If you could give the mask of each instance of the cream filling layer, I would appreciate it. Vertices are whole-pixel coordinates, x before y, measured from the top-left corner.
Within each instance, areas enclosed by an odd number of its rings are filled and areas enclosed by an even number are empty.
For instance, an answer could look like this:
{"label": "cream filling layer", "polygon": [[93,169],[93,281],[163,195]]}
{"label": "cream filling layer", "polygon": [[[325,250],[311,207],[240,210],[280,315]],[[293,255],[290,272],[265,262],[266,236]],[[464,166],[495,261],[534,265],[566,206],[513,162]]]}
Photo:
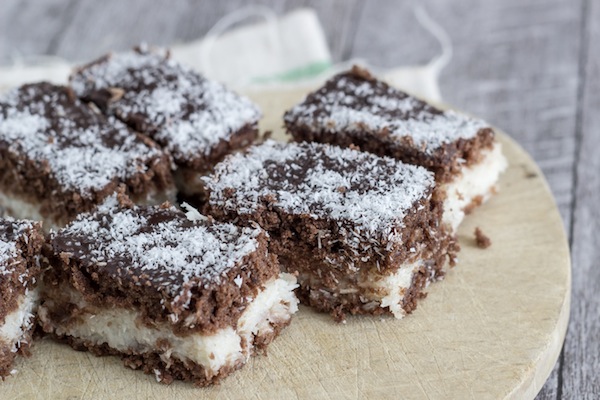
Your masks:
{"label": "cream filling layer", "polygon": [[388,307],[396,319],[402,319],[406,313],[402,307],[402,303],[409,288],[411,287],[414,275],[419,268],[420,263],[416,262],[404,265],[392,274],[383,276],[375,273],[370,273],[368,279],[358,284],[362,287],[369,289],[368,300],[379,302],[379,306],[383,308]]}
{"label": "cream filling layer", "polygon": [[422,264],[421,260],[409,263],[404,263],[395,273],[384,275],[376,271],[371,271],[364,275],[364,277],[357,282],[352,280],[338,280],[335,293],[321,287],[321,279],[312,274],[301,274],[298,279],[310,288],[311,296],[317,298],[323,296],[334,299],[339,296],[353,296],[358,295],[362,304],[361,308],[366,311],[371,311],[379,307],[384,308],[388,307],[396,319],[402,319],[406,313],[402,307],[402,303],[409,288],[411,287],[414,275],[419,269]]}
{"label": "cream filling layer", "polygon": [[16,310],[6,315],[4,322],[0,327],[0,342],[8,343],[12,344],[11,351],[16,352],[20,347],[24,339],[24,335],[32,329],[35,321],[35,314],[39,299],[39,290],[36,288],[32,290],[26,290],[25,294],[19,299],[19,305]]}
{"label": "cream filling layer", "polygon": [[[183,336],[176,336],[168,324],[159,325],[155,328],[149,328],[137,323],[138,313],[132,310],[115,308],[109,309],[90,308],[94,309],[94,313],[87,313],[77,316],[77,320],[63,326],[54,326],[55,334],[72,336],[97,345],[106,344],[112,348],[123,352],[132,351],[140,353],[159,353],[167,365],[171,357],[192,361],[204,367],[209,373],[216,374],[222,366],[246,362],[250,356],[254,337],[268,334],[273,331],[273,325],[289,321],[298,308],[298,301],[293,291],[297,286],[295,277],[289,274],[282,273],[279,278],[270,281],[249,305],[239,319],[236,328],[228,327],[210,335],[194,334]],[[82,310],[89,306],[76,291],[69,288],[71,297]],[[49,322],[46,308],[41,306],[39,314],[42,323]]]}
{"label": "cream filling layer", "polygon": [[494,192],[500,174],[508,167],[507,159],[503,156],[500,143],[496,143],[483,157],[481,162],[475,165],[463,168],[460,176],[452,182],[445,185],[447,197],[444,203],[444,208],[443,221],[452,227],[453,231],[455,232],[465,216],[465,208],[471,205],[473,201],[480,197],[482,202],[487,201]]}

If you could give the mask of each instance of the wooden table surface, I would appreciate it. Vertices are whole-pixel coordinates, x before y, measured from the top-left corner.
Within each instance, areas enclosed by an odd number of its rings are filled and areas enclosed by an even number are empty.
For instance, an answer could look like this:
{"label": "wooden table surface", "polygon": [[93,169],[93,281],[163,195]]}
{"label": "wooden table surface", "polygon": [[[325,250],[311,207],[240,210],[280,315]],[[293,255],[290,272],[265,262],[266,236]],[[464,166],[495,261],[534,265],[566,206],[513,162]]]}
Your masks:
{"label": "wooden table surface", "polygon": [[[440,22],[450,35],[454,48],[454,57],[441,76],[441,89],[445,102],[487,119],[510,134],[530,153],[543,170],[555,196],[571,245],[573,268],[573,293],[570,323],[564,348],[553,372],[539,395],[538,399],[591,399],[600,396],[600,270],[596,264],[600,254],[600,206],[600,157],[594,155],[600,146],[600,0],[427,0],[423,2],[433,18]],[[0,65],[23,55],[54,54],[75,61],[90,59],[106,51],[125,49],[142,41],[162,45],[199,38],[222,16],[246,4],[242,0],[213,1],[190,0],[186,1],[2,0],[0,11]],[[253,3],[268,5],[279,13],[304,6],[316,8],[325,30],[335,61],[358,57],[366,59],[373,65],[385,67],[424,63],[439,52],[438,43],[415,21],[409,0],[262,0]]]}

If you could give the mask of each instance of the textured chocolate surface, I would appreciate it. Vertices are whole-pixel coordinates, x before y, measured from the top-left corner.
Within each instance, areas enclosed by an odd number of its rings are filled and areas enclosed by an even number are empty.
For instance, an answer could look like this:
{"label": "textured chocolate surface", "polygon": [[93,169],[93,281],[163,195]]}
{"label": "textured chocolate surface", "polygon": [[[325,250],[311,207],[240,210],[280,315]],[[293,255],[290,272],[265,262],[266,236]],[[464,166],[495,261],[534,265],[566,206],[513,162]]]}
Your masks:
{"label": "textured chocolate surface", "polygon": [[10,269],[9,260],[18,256],[19,254],[19,249],[17,245],[17,240],[23,240],[26,231],[32,229],[34,225],[29,221],[16,221],[11,218],[0,218],[0,277],[11,273]]}
{"label": "textured chocolate surface", "polygon": [[418,202],[431,197],[434,185],[433,174],[422,168],[403,164],[390,158],[384,158],[353,150],[313,143],[289,144],[268,141],[261,145],[252,147],[244,154],[236,154],[217,166],[214,174],[204,180],[210,192],[210,204],[238,214],[252,214],[268,203],[270,209],[277,209],[290,215],[305,216],[315,220],[332,220],[350,245],[358,245],[357,240],[385,243],[393,239],[399,239],[399,231],[404,228],[404,217],[411,213]]}
{"label": "textured chocolate surface", "polygon": [[481,249],[485,249],[491,246],[492,242],[490,238],[478,227],[476,227],[474,232],[476,245]]}
{"label": "textured chocolate surface", "polygon": [[[113,118],[106,118],[79,101],[70,89],[46,83],[38,83],[23,86],[8,93],[0,99],[0,189],[8,193],[42,206],[42,214],[64,220],[74,217],[77,213],[89,209],[115,190],[120,183],[125,183],[132,197],[138,196],[143,199],[149,190],[154,189],[159,191],[172,188],[172,180],[168,157],[151,141],[130,131],[125,125]],[[53,201],[48,200],[51,192]]]}
{"label": "textured chocolate surface", "polygon": [[[207,170],[233,148],[247,146],[257,135],[256,125],[261,115],[257,107],[246,98],[238,95],[216,82],[211,81],[170,59],[167,52],[139,47],[133,51],[108,55],[79,69],[71,78],[71,84],[77,95],[96,104],[111,115],[115,115],[133,128],[150,136],[170,151],[179,166],[199,170]],[[235,140],[238,135],[244,140]],[[227,145],[233,140],[233,145]]]}
{"label": "textured chocolate surface", "polygon": [[393,157],[406,162],[423,166],[435,172],[438,179],[447,180],[460,169],[460,164],[477,162],[483,149],[492,147],[494,133],[486,122],[452,111],[444,111],[394,88],[373,77],[365,70],[355,67],[351,71],[337,75],[316,91],[308,95],[304,101],[285,113],[284,117],[287,130],[299,141],[314,141],[331,143],[343,146],[357,146],[362,150]]}
{"label": "textured chocolate surface", "polygon": [[135,309],[149,326],[157,322],[169,321],[177,333],[210,332],[235,323],[247,305],[266,281],[278,275],[278,263],[266,252],[266,234],[259,228],[239,228],[231,224],[214,223],[196,212],[185,214],[171,206],[151,207],[136,207],[122,198],[113,197],[93,214],[82,214],[72,223],[52,237],[51,243],[56,276],[48,276],[48,284],[57,285],[66,280],[92,304],[104,306],[108,304]]}

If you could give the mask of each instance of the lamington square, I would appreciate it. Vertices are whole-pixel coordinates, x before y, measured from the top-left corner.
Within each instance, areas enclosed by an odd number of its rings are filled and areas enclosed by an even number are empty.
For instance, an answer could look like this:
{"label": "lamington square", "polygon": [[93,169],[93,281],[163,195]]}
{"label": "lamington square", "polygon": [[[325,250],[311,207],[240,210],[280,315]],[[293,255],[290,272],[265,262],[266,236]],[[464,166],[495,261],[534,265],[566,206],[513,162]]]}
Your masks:
{"label": "lamington square", "polygon": [[434,172],[441,190],[447,193],[445,204],[444,221],[456,230],[465,214],[488,199],[496,190],[497,180],[507,164],[493,130],[486,122],[451,110],[442,110],[392,87],[374,77],[367,71],[356,66],[350,71],[334,76],[319,89],[309,94],[304,101],[286,112],[284,118],[287,131],[298,141],[313,141],[333,144],[345,147],[352,146],[382,156],[389,156],[410,164],[420,165]]}
{"label": "lamington square", "polygon": [[376,314],[391,313],[399,319],[412,311],[427,284],[443,276],[445,263],[455,260],[456,244],[454,237],[441,222],[442,204],[436,197],[434,174],[421,167],[408,165],[391,158],[325,144],[311,143],[278,143],[270,140],[243,153],[232,155],[216,166],[214,173],[205,179],[209,195],[205,211],[220,220],[249,224],[255,221],[270,234],[270,251],[277,255],[283,270],[298,274],[298,294],[301,301],[319,310],[329,312],[338,320],[344,320],[346,314]]}
{"label": "lamington square", "polygon": [[292,275],[281,273],[276,258],[267,251],[267,234],[258,227],[239,228],[231,224],[214,222],[191,208],[186,214],[166,203],[160,206],[135,206],[122,196],[110,199],[95,212],[81,215],[73,222],[51,237],[49,259],[53,268],[45,274],[39,318],[44,331],[68,342],[76,349],[88,350],[97,355],[119,355],[127,366],[154,375],[159,382],[169,383],[176,379],[190,381],[199,386],[206,386],[217,382],[245,364],[253,353],[264,350],[289,322],[299,303],[293,291],[297,286]]}
{"label": "lamington square", "polygon": [[99,204],[120,186],[124,185],[128,193],[135,202],[159,204],[174,197],[175,192],[169,157],[151,140],[135,133],[113,117],[106,118],[78,100],[70,88],[43,82],[21,86],[0,98],[0,207],[5,208],[8,214],[21,219],[44,220],[44,229],[63,226],[81,212],[89,211]]}
{"label": "lamington square", "polygon": [[261,116],[259,109],[248,99],[235,93],[219,83],[210,80],[171,59],[168,52],[143,46],[128,52],[110,54],[75,71],[70,80],[73,90],[83,99],[94,103],[102,110],[117,117],[134,129],[147,135],[159,143],[172,154],[176,165],[175,176],[179,191],[190,200],[202,198],[204,192],[200,177],[204,175],[227,154],[245,147],[258,136],[258,122]]}
{"label": "lamington square", "polygon": [[41,270],[41,252],[44,241],[40,223],[28,221],[18,221],[11,218],[0,218],[0,375],[2,379],[16,371],[11,367],[17,354],[29,355],[29,348],[35,323],[35,315],[39,297],[38,281]]}

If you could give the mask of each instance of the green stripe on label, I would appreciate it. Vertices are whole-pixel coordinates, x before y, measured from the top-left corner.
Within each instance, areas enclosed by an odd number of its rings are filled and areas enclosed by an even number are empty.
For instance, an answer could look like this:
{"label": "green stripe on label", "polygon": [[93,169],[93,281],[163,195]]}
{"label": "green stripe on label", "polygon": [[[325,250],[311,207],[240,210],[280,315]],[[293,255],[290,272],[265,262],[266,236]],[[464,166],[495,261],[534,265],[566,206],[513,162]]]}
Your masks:
{"label": "green stripe on label", "polygon": [[271,76],[259,77],[252,79],[252,83],[266,83],[276,81],[290,82],[300,80],[317,76],[331,68],[333,64],[329,61],[325,61],[321,62],[318,62],[301,67],[295,69]]}

